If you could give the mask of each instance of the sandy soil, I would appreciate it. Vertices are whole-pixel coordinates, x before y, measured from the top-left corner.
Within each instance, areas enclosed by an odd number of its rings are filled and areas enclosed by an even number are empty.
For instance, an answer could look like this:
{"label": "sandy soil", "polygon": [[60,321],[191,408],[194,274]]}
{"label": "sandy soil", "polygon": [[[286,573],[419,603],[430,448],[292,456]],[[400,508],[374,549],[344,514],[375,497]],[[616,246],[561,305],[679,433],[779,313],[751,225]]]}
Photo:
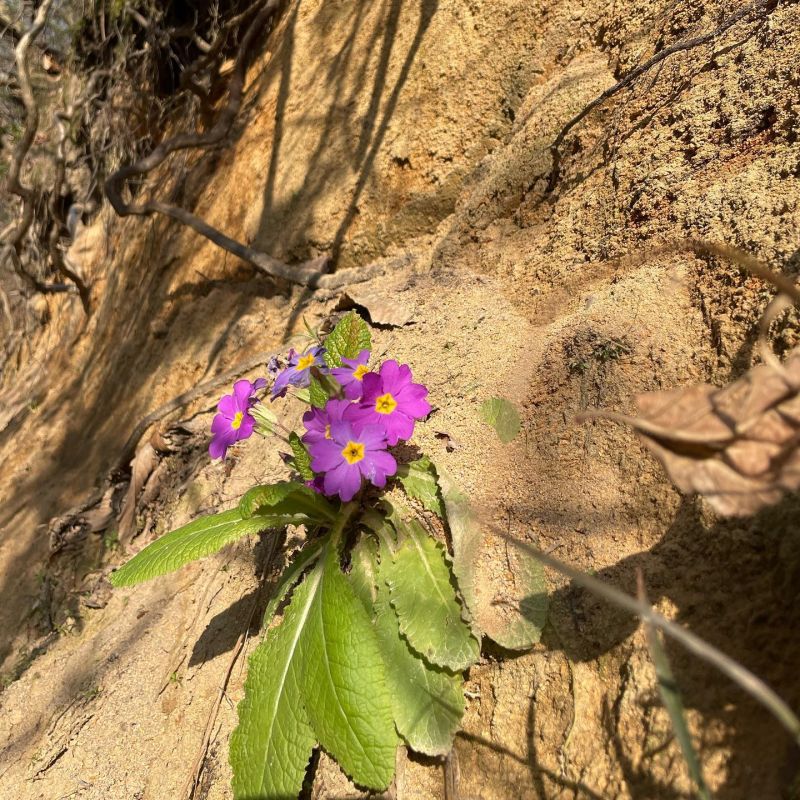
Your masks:
{"label": "sandy soil", "polygon": [[[359,288],[408,309],[410,325],[375,330],[376,351],[407,360],[430,388],[435,412],[416,441],[507,529],[631,592],[640,568],[657,607],[740,660],[800,707],[796,676],[800,567],[796,497],[747,521],[721,522],[697,499],[680,497],[629,431],[606,424],[576,425],[575,413],[598,405],[631,412],[635,392],[698,381],[727,382],[753,362],[754,327],[770,291],[729,264],[684,253],[647,257],[649,247],[695,235],[738,245],[792,274],[798,271],[800,36],[793,4],[779,1],[759,23],[739,24],[708,45],[671,56],[590,114],[567,138],[556,187],[548,193],[551,142],[565,122],[627,71],[672,44],[713,29],[734,7],[724,3],[595,2],[294,0],[253,69],[241,124],[230,147],[187,168],[182,195],[210,222],[282,259],[330,253],[341,268],[387,259],[387,274]],[[162,421],[156,466],[138,501],[134,535],[115,541],[116,521],[103,531],[52,522],[102,489],[134,424],[156,406],[201,381],[284,346],[303,324],[324,322],[339,306],[341,296],[275,285],[186,231],[159,220],[118,220],[103,212],[72,249],[92,281],[98,310],[85,324],[76,303],[50,297],[42,309],[43,325],[4,391],[21,399],[0,433],[0,656],[7,685],[0,697],[0,798],[184,799],[196,765],[203,763],[195,798],[230,798],[227,748],[259,609],[283,556],[254,539],[149,585],[112,593],[102,577],[126,555],[202,510],[228,508],[251,483],[282,476],[282,463],[270,443],[248,443],[223,467],[204,456],[213,393]],[[464,730],[447,762],[400,757],[395,797],[466,798],[689,798],[691,791],[637,624],[551,574],[551,611],[543,642],[520,656],[487,646],[471,674]],[[703,664],[669,647],[709,783],[720,800],[789,798],[798,773],[797,755],[774,720]],[[479,420],[478,405],[492,394],[508,397],[523,413],[523,434],[506,446]],[[319,798],[361,797],[323,754],[311,794]],[[124,473],[111,482],[116,508],[126,490]],[[611,260],[627,253],[644,254],[634,267]],[[795,324],[780,332],[783,346],[795,344]]]}

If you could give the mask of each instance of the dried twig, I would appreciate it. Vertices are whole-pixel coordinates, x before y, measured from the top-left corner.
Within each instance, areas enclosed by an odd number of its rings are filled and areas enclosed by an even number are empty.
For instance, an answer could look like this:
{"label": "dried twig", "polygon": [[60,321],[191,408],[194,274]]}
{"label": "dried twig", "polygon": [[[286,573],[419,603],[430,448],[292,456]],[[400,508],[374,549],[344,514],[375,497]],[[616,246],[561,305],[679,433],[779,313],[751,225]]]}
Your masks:
{"label": "dried twig", "polygon": [[29,63],[29,50],[44,28],[53,0],[43,0],[37,11],[31,26],[20,38],[15,50],[15,54],[21,98],[25,109],[25,126],[21,137],[15,148],[10,163],[5,187],[9,193],[18,196],[22,201],[21,215],[16,225],[3,241],[0,251],[0,263],[11,258],[17,272],[30,288],[42,290],[41,282],[23,268],[18,256],[22,240],[29,230],[34,218],[35,191],[23,184],[20,177],[23,164],[33,142],[39,126],[39,108],[32,90]]}
{"label": "dried twig", "polygon": [[[106,180],[105,191],[116,212],[121,216],[137,215],[146,216],[158,213],[175,219],[268,275],[306,286],[317,286],[328,259],[315,259],[296,267],[290,266],[231,238],[187,210],[153,199],[138,203],[124,201],[122,194],[126,182],[131,178],[144,175],[157,168],[173,153],[181,150],[210,147],[219,143],[227,136],[241,105],[245,78],[248,52],[255,38],[278,10],[281,0],[267,0],[250,24],[240,42],[228,88],[228,99],[211,128],[202,134],[184,133],[162,142],[148,155],[131,164],[118,169]],[[191,77],[197,67],[191,67],[185,72]],[[206,64],[210,54],[205,54],[200,60]]]}
{"label": "dried twig", "polygon": [[567,134],[590,113],[601,104],[631,84],[643,74],[669,57],[679,52],[686,51],[711,42],[733,26],[744,20],[756,19],[758,15],[776,4],[776,0],[756,0],[729,16],[713,31],[671,45],[653,56],[642,64],[634,68],[616,83],[604,91],[567,122],[557,135],[550,147],[552,165],[545,194],[552,193],[560,177],[561,147]]}
{"label": "dried twig", "polygon": [[60,240],[63,229],[69,227],[59,206],[62,188],[66,174],[66,144],[69,134],[69,126],[73,124],[78,111],[83,112],[87,104],[92,100],[97,83],[108,75],[107,70],[96,70],[92,74],[85,88],[66,104],[65,108],[54,115],[58,132],[58,138],[54,162],[55,174],[48,205],[51,221],[51,228],[48,240],[48,247],[52,264],[55,269],[74,283],[78,291],[85,314],[90,315],[90,289],[65,256],[60,245]]}
{"label": "dried twig", "polygon": [[[691,778],[697,788],[699,800],[711,800],[711,794],[704,779],[702,767],[694,747],[686,719],[682,698],[677,685],[666,653],[661,644],[658,634],[652,625],[645,621],[643,622],[649,653],[655,669],[658,686],[664,707],[667,711]],[[650,606],[650,601],[647,597],[642,570],[637,570],[637,597],[640,603]]]}
{"label": "dried twig", "polygon": [[629,612],[658,629],[681,644],[695,655],[716,668],[768,710],[784,727],[800,746],[800,719],[776,692],[744,666],[682,626],[660,615],[645,603],[639,601],[616,588],[561,561],[528,543],[515,538],[482,514],[481,519],[483,523],[494,530],[496,534],[571,580],[578,585],[610,603]]}

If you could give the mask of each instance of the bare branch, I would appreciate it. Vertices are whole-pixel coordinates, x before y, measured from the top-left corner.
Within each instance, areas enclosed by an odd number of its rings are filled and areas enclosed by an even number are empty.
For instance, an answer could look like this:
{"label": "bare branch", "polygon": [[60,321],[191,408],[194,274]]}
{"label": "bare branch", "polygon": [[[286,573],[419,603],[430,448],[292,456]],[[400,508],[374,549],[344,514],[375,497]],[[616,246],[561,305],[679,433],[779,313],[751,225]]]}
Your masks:
{"label": "bare branch", "polygon": [[672,55],[709,43],[733,26],[744,20],[757,19],[759,14],[775,5],[778,0],[756,0],[729,16],[713,31],[674,44],[662,50],[642,64],[633,69],[615,84],[604,91],[567,122],[558,134],[550,147],[552,165],[545,194],[551,194],[560,177],[561,146],[568,133],[592,111],[608,99],[630,85],[643,74]]}
{"label": "bare branch", "polygon": [[31,84],[29,65],[29,50],[31,45],[41,33],[45,25],[53,0],[44,0],[37,10],[32,25],[20,38],[15,50],[20,92],[26,115],[25,126],[21,137],[16,146],[10,162],[6,183],[6,190],[11,194],[17,195],[22,201],[21,215],[17,224],[4,240],[0,249],[0,263],[8,259],[13,251],[17,258],[12,258],[16,270],[30,288],[41,290],[41,283],[23,268],[18,257],[21,242],[28,231],[33,221],[35,196],[34,191],[21,182],[20,176],[24,160],[34,140],[39,124],[39,109],[34,96]]}
{"label": "bare branch", "polygon": [[157,168],[172,154],[181,150],[210,147],[222,141],[228,134],[241,106],[248,52],[253,40],[279,9],[281,0],[259,0],[239,16],[228,22],[207,53],[184,72],[184,79],[197,71],[197,63],[208,63],[221,47],[233,24],[262,6],[248,27],[239,45],[228,87],[228,99],[210,129],[201,134],[183,133],[161,143],[148,155],[129,165],[121,167],[106,180],[105,187],[106,195],[119,216],[135,215],[148,216],[157,213],[173,218],[268,275],[309,287],[320,286],[327,259],[315,259],[295,267],[290,266],[231,238],[187,210],[153,199],[138,203],[123,200],[124,187],[129,179],[146,174]]}
{"label": "bare branch", "polygon": [[614,587],[559,560],[526,542],[515,539],[483,515],[480,519],[498,535],[514,546],[526,552],[546,565],[572,580],[576,584],[612,604],[638,617],[677,641],[696,656],[715,667],[767,709],[785,728],[800,745],[800,719],[775,691],[745,667],[692,632],[657,613],[646,603],[640,602]]}

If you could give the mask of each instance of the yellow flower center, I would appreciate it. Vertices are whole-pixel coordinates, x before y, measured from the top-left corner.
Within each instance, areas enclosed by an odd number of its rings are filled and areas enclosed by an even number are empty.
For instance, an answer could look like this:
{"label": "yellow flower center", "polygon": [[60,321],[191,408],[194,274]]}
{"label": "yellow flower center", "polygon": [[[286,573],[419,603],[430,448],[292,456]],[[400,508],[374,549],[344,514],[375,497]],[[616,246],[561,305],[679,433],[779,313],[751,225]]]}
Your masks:
{"label": "yellow flower center", "polygon": [[353,371],[353,377],[357,380],[362,381],[364,376],[368,371],[368,367],[365,365],[360,365]]}
{"label": "yellow flower center", "polygon": [[304,370],[310,367],[314,364],[315,360],[315,356],[311,353],[300,357],[295,368],[299,372]]}
{"label": "yellow flower center", "polygon": [[325,426],[324,438],[327,439],[331,439],[330,426],[329,424]]}
{"label": "yellow flower center", "polygon": [[375,406],[375,412],[386,415],[391,414],[397,406],[397,402],[389,392],[380,396],[376,399]]}
{"label": "yellow flower center", "polygon": [[351,465],[361,461],[364,457],[364,451],[365,449],[363,444],[357,442],[349,441],[345,447],[341,452],[346,461]]}
{"label": "yellow flower center", "polygon": [[243,412],[239,411],[235,413],[235,415],[231,423],[231,428],[234,430],[238,430],[241,426],[244,416]]}

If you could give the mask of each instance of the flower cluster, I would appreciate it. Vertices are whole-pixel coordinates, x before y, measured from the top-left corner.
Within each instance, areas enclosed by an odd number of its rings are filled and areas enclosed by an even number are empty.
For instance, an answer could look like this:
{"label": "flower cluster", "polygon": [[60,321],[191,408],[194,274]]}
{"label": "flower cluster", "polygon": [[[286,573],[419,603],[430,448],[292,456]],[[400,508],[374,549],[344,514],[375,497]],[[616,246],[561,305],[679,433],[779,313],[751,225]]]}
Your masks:
{"label": "flower cluster", "polygon": [[[324,362],[324,347],[315,346],[300,354],[290,350],[287,367],[276,376],[271,392],[272,399],[284,396],[289,388],[302,389],[310,386],[312,375],[324,382],[329,398],[323,408],[313,407],[303,415],[305,431],[300,440],[307,450],[313,475],[308,481],[308,485],[328,496],[338,495],[343,502],[351,500],[366,481],[378,487],[384,487],[388,478],[397,472],[397,463],[388,448],[412,436],[416,420],[426,417],[432,409],[426,399],[429,390],[423,385],[414,383],[409,366],[387,359],[375,372],[369,369],[370,350],[362,350],[356,358],[342,358],[340,367],[328,368]],[[222,398],[212,428],[214,435],[209,451],[212,457],[224,457],[226,449],[234,442],[250,436],[255,427],[255,420],[250,412],[256,401],[252,394],[267,383],[263,380],[251,385],[248,381],[238,381],[233,394]]]}

